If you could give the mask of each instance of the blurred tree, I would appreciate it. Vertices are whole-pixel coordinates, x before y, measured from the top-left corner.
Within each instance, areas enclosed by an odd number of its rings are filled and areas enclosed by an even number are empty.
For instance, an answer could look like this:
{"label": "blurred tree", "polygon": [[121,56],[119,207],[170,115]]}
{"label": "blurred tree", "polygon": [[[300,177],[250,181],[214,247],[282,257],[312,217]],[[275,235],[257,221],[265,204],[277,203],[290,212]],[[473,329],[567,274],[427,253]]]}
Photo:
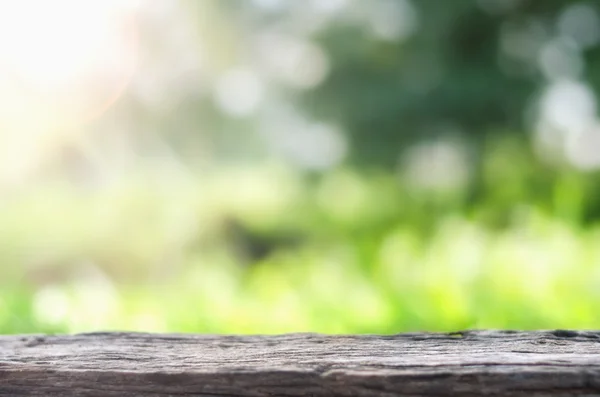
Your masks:
{"label": "blurred tree", "polygon": [[304,97],[304,104],[319,118],[342,118],[352,143],[354,162],[385,165],[395,164],[401,149],[420,139],[429,139],[437,135],[458,130],[477,145],[490,129],[505,131],[523,131],[523,111],[540,78],[538,73],[511,75],[502,70],[499,60],[499,35],[505,20],[526,18],[532,13],[555,12],[555,4],[568,2],[544,2],[545,6],[516,8],[507,15],[490,15],[480,8],[475,1],[455,1],[442,3],[434,0],[412,2],[419,16],[419,29],[405,41],[375,40],[347,26],[335,26],[322,32],[319,39],[333,59],[330,78],[322,85]]}

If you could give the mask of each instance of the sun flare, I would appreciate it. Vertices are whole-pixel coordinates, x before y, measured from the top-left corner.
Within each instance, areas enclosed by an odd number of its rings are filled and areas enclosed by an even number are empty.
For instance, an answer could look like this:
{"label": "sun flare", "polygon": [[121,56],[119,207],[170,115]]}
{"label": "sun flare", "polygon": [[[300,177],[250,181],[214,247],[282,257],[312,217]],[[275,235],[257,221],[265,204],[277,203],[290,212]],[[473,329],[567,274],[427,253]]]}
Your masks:
{"label": "sun flare", "polygon": [[85,0],[0,0],[0,156],[0,175],[15,165],[7,160],[14,157],[21,164],[26,159],[34,157],[48,145],[53,145],[63,137],[65,132],[102,113],[120,96],[130,79],[135,67],[136,37],[135,12],[138,5],[136,0],[105,0],[101,1]]}

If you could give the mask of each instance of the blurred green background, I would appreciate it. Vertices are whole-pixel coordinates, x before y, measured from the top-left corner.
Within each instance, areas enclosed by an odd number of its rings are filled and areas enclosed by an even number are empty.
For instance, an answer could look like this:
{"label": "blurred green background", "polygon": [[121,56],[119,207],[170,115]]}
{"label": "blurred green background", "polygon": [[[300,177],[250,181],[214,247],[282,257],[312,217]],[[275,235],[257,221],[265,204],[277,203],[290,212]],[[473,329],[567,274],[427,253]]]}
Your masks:
{"label": "blurred green background", "polygon": [[600,6],[594,1],[540,0],[115,0],[100,2],[26,0],[0,4],[0,333],[67,332],[102,330],[238,333],[326,332],[331,333],[376,333],[473,328],[600,328],[600,126],[595,95],[600,87]]}

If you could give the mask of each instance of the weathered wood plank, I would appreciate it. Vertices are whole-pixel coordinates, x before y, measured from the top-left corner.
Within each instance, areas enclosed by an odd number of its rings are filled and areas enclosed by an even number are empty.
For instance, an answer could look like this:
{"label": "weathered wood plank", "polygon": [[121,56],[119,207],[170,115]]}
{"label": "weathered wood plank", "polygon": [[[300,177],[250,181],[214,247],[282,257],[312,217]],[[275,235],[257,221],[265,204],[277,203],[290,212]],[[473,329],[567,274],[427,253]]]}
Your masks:
{"label": "weathered wood plank", "polygon": [[121,333],[98,333],[67,336],[0,336],[0,396],[217,396],[221,397],[260,396],[361,396],[549,396],[600,395],[600,332],[552,331],[522,332],[500,331],[469,331],[453,334],[417,333],[388,336],[328,336],[313,334],[295,334],[275,336],[229,336]]}

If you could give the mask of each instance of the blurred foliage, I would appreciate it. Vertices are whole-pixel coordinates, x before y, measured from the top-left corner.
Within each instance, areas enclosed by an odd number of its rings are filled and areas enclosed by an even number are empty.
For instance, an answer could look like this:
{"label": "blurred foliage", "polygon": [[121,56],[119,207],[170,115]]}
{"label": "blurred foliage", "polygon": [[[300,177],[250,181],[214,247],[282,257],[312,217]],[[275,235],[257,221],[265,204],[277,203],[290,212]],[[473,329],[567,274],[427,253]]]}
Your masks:
{"label": "blurred foliage", "polygon": [[[590,12],[599,12],[594,2],[515,0],[461,0],[442,2],[436,0],[402,1],[377,1],[369,5],[352,2],[349,20],[334,20],[312,34],[314,40],[322,46],[331,59],[331,68],[328,78],[316,88],[300,94],[296,100],[316,118],[342,123],[351,143],[351,161],[363,166],[396,165],[400,148],[407,148],[413,143],[457,132],[477,151],[490,134],[517,134],[532,127],[530,109],[548,80],[580,78],[596,90],[600,87],[600,49],[594,29],[584,25],[580,30],[562,29],[561,21],[571,8],[588,7]],[[583,72],[567,70],[551,76],[539,55],[547,43],[555,39],[572,41],[576,57],[581,57],[584,65]],[[281,9],[276,18],[259,20],[267,26],[278,26],[280,19],[300,12],[303,6],[295,4]],[[587,33],[597,40],[592,46],[579,45],[579,39]],[[369,28],[378,31],[377,19],[382,19],[381,35],[369,33]],[[360,12],[367,21],[370,14],[374,27],[361,22]],[[559,58],[552,60],[558,64],[572,61]],[[394,18],[398,19],[397,26],[390,22]],[[403,35],[403,28],[411,30]]]}
{"label": "blurred foliage", "polygon": [[[570,173],[547,173],[528,158],[526,146],[516,144],[507,149],[510,158],[494,153],[485,156],[485,199],[473,203],[459,190],[418,190],[393,175],[345,167],[318,178],[307,178],[274,163],[259,167],[220,169],[217,175],[157,185],[152,177],[136,176],[137,183],[126,182],[99,198],[59,184],[43,186],[12,203],[5,202],[0,213],[0,223],[11,225],[11,233],[3,235],[2,263],[22,263],[24,268],[2,267],[3,292],[0,301],[0,328],[1,332],[79,331],[97,329],[125,329],[161,331],[269,333],[300,331],[390,333],[411,330],[452,330],[469,327],[504,328],[598,328],[600,277],[600,227],[581,223],[588,208],[586,185],[590,178]],[[54,207],[70,208],[62,213],[53,212]],[[252,254],[258,244],[260,256]]]}
{"label": "blurred foliage", "polygon": [[[208,0],[175,3],[193,23],[191,37],[202,36],[209,53],[202,85],[158,55],[164,74],[146,76],[166,98],[127,93],[91,128],[121,134],[134,143],[123,151],[139,157],[114,164],[75,159],[63,174],[50,168],[42,181],[2,193],[0,200],[0,333],[69,332],[109,329],[156,331],[263,333],[310,331],[391,333],[412,330],[454,330],[464,328],[598,328],[600,307],[600,201],[597,171],[582,172],[559,155],[549,161],[537,144],[535,115],[543,89],[559,80],[580,81],[592,92],[600,86],[600,45],[576,48],[585,66],[571,76],[549,73],[537,56],[544,43],[558,36],[556,25],[572,0],[391,0],[347,1],[345,14],[319,19],[312,12],[321,2]],[[267,56],[277,60],[294,42],[313,62],[323,61],[322,82],[310,62],[293,67],[293,76],[311,73],[297,81],[258,66],[268,62],[257,55],[262,33],[277,44]],[[231,81],[253,88],[263,78],[265,96],[255,108],[244,101],[245,90],[229,90]],[[149,24],[142,26],[148,48],[177,51],[164,34],[149,35]],[[503,47],[506,34],[529,32],[518,55]],[[234,98],[221,98],[212,85],[230,69],[245,69],[221,85]],[[407,25],[393,25],[400,6]],[[310,131],[326,141],[299,139]],[[256,79],[249,78],[248,66],[259,68]],[[364,22],[369,15],[384,26]],[[586,7],[597,9],[595,2],[581,3]],[[195,47],[180,46],[186,55]]]}

